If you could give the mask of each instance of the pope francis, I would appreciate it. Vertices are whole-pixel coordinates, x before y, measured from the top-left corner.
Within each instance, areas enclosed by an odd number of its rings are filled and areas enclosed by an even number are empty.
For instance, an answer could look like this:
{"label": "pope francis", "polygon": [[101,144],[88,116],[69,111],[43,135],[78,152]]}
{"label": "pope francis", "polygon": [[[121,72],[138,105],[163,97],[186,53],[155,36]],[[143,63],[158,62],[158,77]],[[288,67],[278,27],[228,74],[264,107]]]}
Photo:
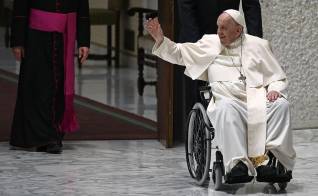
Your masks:
{"label": "pope francis", "polygon": [[204,35],[197,43],[176,43],[165,37],[157,18],[149,19],[144,26],[156,42],[153,48],[153,54],[171,63],[185,66],[185,74],[194,79],[208,81],[213,91],[213,98],[210,102],[207,111],[208,116],[216,131],[216,142],[223,155],[226,176],[234,181],[239,181],[255,175],[258,181],[271,181],[275,178],[281,181],[289,181],[292,177],[292,170],[294,166],[296,154],[293,145],[292,133],[290,129],[290,117],[289,104],[286,93],[287,79],[285,74],[272,52],[268,41],[254,36],[243,33],[244,19],[238,10],[226,10],[219,17],[217,21],[217,34]]}

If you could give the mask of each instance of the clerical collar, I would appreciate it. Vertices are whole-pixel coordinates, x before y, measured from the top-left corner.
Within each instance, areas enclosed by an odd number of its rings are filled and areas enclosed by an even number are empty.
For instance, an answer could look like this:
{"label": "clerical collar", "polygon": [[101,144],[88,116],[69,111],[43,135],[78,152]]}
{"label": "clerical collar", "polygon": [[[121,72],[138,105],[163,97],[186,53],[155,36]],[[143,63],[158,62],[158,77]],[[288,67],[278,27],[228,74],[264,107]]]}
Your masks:
{"label": "clerical collar", "polygon": [[[239,37],[233,42],[228,46],[224,48],[231,49],[236,48],[240,46],[241,46],[241,45],[245,38],[245,34],[241,34],[243,35]],[[242,40],[241,38],[242,36]]]}

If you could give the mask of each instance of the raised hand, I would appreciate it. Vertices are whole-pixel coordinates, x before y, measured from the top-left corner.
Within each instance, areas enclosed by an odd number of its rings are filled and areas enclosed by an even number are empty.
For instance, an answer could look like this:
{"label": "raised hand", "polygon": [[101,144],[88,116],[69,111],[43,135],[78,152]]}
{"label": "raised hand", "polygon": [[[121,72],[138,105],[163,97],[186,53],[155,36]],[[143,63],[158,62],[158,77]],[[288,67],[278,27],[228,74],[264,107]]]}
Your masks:
{"label": "raised hand", "polygon": [[145,26],[145,28],[153,38],[156,42],[158,44],[159,44],[163,41],[164,37],[164,35],[160,24],[157,17],[153,19],[151,17],[150,19],[146,21]]}

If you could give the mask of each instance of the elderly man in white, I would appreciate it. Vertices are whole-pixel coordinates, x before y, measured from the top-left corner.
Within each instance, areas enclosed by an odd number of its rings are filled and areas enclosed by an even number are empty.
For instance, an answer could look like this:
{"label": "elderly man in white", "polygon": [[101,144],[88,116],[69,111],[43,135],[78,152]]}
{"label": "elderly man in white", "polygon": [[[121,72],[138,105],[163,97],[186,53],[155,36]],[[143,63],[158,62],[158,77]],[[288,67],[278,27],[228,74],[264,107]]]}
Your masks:
{"label": "elderly man in white", "polygon": [[258,181],[289,181],[292,177],[291,172],[294,166],[296,154],[293,145],[292,133],[290,129],[290,113],[285,91],[287,84],[286,75],[273,55],[268,41],[260,38],[243,33],[244,20],[239,11],[233,10],[226,10],[219,17],[217,22],[218,28],[217,34],[205,35],[197,43],[176,43],[165,37],[159,23],[158,18],[150,19],[145,24],[146,29],[156,41],[152,53],[171,63],[185,66],[185,74],[194,79],[204,80],[209,82],[214,95],[207,109],[207,113],[216,131],[216,142],[223,155],[225,170],[228,179],[234,182],[249,181],[254,175]]}

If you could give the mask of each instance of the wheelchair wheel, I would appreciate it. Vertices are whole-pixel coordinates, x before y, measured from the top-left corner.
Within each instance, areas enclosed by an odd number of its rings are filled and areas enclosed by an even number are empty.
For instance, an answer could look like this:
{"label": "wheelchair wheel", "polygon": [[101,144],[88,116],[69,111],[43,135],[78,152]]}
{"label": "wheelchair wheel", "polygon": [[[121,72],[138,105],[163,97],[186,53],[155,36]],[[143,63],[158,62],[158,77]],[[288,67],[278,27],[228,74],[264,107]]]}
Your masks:
{"label": "wheelchair wheel", "polygon": [[202,104],[198,103],[194,105],[194,106],[188,117],[188,123],[185,146],[187,166],[191,177],[195,179],[197,184],[201,186],[205,183],[208,178],[209,173],[210,169],[211,153],[211,135],[207,127],[207,123],[209,123],[205,110]]}
{"label": "wheelchair wheel", "polygon": [[281,190],[285,190],[287,186],[287,182],[281,182],[283,183],[278,183],[278,185],[280,189]]}
{"label": "wheelchair wheel", "polygon": [[223,177],[221,165],[220,164],[216,164],[213,171],[212,177],[214,184],[214,189],[216,190],[220,190],[222,185],[222,181]]}

